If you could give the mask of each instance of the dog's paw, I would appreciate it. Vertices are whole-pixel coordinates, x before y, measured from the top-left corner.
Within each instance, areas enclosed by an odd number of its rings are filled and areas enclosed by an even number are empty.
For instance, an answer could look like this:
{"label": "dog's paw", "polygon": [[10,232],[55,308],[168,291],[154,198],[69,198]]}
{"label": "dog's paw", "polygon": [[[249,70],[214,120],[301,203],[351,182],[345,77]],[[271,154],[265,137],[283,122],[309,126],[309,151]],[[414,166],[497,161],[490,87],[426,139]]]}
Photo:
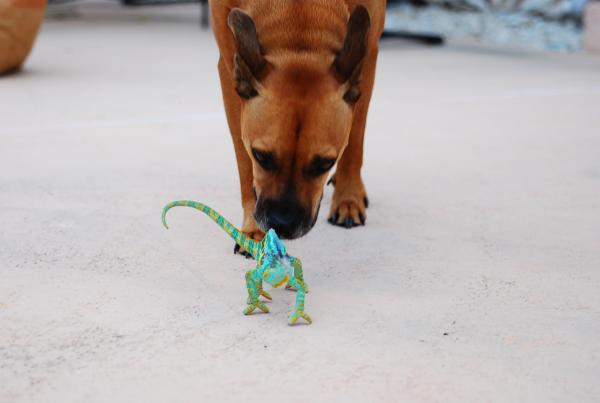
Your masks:
{"label": "dog's paw", "polygon": [[369,203],[364,187],[361,181],[353,185],[340,186],[334,179],[335,190],[333,196],[328,222],[334,225],[344,227],[349,229],[361,225],[365,225],[366,219],[366,209]]}
{"label": "dog's paw", "polygon": [[[256,229],[249,231],[242,229],[242,232],[244,232],[248,238],[251,238],[258,242],[262,241],[263,238],[265,234],[262,230],[258,229]],[[234,249],[233,253],[241,255],[247,258],[252,258],[252,255],[243,249],[240,245],[236,243],[234,246]]]}

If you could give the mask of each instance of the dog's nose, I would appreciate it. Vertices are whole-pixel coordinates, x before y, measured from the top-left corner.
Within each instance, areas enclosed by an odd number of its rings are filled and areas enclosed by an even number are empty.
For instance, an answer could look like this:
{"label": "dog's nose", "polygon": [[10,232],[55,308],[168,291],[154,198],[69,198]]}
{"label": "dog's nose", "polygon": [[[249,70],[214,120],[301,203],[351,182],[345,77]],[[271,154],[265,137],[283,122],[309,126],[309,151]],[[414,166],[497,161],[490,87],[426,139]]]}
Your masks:
{"label": "dog's nose", "polygon": [[274,226],[288,226],[294,222],[294,216],[291,210],[285,210],[283,211],[274,211],[269,215],[269,219],[270,223]]}
{"label": "dog's nose", "polygon": [[292,238],[297,236],[307,217],[307,211],[295,202],[287,201],[277,201],[269,200],[265,205],[266,219],[268,227],[274,229],[281,236],[285,238]]}

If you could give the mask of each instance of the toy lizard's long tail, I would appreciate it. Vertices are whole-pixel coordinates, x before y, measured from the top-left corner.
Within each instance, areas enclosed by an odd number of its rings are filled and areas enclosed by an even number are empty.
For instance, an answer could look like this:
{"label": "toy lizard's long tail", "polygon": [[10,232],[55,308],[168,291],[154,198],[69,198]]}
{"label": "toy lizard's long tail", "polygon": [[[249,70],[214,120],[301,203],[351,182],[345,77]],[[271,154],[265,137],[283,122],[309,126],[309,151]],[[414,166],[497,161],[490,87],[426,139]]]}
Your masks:
{"label": "toy lizard's long tail", "polygon": [[179,206],[191,207],[201,211],[207,215],[229,234],[237,244],[252,255],[257,260],[260,248],[260,243],[252,239],[247,237],[244,233],[239,230],[216,211],[208,206],[198,202],[187,200],[179,200],[168,203],[163,209],[162,214],[162,221],[164,226],[168,229],[166,221],[166,215],[169,209]]}

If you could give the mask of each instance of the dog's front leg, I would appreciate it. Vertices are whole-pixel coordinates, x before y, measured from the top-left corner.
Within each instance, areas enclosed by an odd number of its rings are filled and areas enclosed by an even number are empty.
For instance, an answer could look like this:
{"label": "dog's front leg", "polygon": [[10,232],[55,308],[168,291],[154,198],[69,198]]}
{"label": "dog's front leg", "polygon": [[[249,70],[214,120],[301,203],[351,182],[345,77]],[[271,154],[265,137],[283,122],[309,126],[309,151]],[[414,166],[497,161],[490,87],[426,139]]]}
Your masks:
{"label": "dog's front leg", "polygon": [[[241,126],[240,121],[241,103],[240,99],[233,86],[233,77],[232,73],[222,58],[220,58],[218,66],[228,125],[230,130],[235,151],[240,182],[241,198],[244,216],[241,230],[248,236],[255,240],[260,241],[264,237],[264,233],[258,226],[254,218],[254,212],[256,201],[253,189],[253,184],[252,163],[244,147],[241,136]],[[234,253],[239,253],[247,257],[251,256],[236,244],[234,248]]]}
{"label": "dog's front leg", "polygon": [[366,217],[365,211],[368,206],[368,197],[361,176],[361,171],[363,159],[363,143],[368,109],[374,82],[377,53],[377,48],[368,53],[363,65],[361,85],[361,96],[355,106],[353,121],[348,144],[339,161],[332,182],[335,187],[328,221],[332,224],[347,228],[351,228],[358,225],[364,225]]}

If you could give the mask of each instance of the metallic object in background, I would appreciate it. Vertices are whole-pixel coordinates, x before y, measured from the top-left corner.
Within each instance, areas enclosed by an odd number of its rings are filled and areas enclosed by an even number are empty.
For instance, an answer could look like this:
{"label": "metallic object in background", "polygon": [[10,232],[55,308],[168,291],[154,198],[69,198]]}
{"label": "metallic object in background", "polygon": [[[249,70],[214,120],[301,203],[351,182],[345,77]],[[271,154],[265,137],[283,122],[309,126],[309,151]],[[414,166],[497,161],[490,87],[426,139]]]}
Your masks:
{"label": "metallic object in background", "polygon": [[381,39],[390,39],[394,38],[399,39],[404,39],[418,42],[422,44],[431,46],[436,45],[440,45],[444,44],[444,38],[442,35],[434,33],[419,33],[404,31],[391,31],[387,30],[382,33]]}
{"label": "metallic object in background", "polygon": [[207,28],[209,25],[209,13],[208,0],[122,0],[123,4],[130,6],[162,5],[176,4],[185,3],[200,3],[201,8],[200,23],[203,28]]}
{"label": "metallic object in background", "polygon": [[[209,13],[208,0],[122,0],[122,3],[127,6],[141,6],[164,5],[178,4],[189,3],[200,3],[201,10],[200,17],[200,25],[204,28],[208,28],[209,24]],[[76,2],[78,0],[48,0],[49,5],[59,5],[63,4]]]}

